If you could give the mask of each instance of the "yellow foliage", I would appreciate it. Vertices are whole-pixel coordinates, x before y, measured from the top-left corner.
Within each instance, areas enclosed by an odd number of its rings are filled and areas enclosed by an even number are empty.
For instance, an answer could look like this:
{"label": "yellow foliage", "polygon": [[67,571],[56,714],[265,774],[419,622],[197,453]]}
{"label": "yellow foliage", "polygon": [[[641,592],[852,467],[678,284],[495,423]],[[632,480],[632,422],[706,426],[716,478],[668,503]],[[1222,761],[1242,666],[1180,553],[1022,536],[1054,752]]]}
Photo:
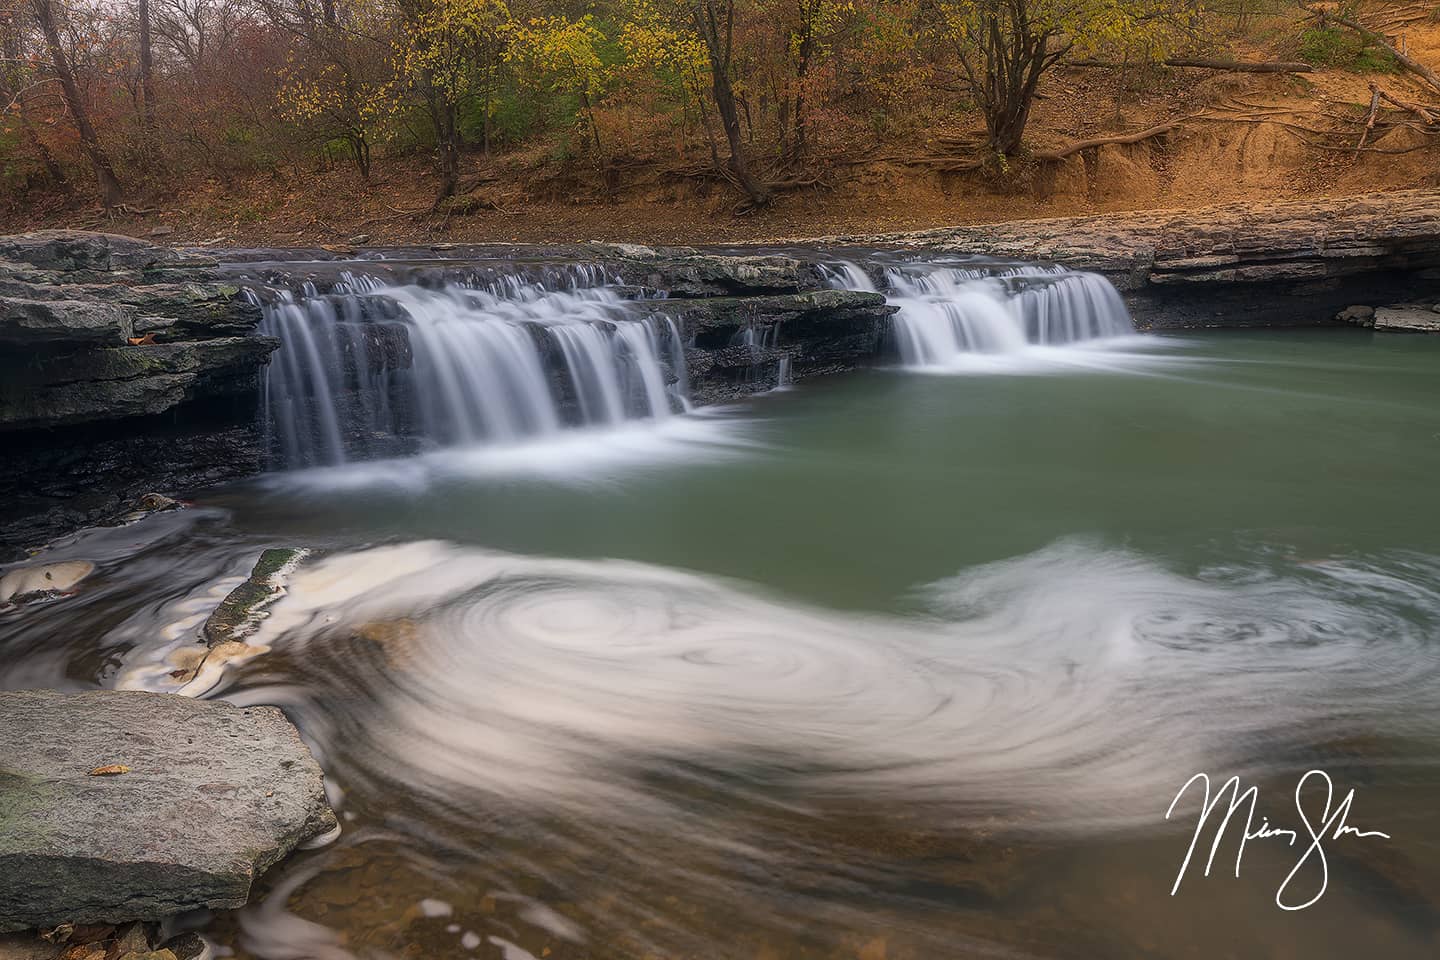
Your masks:
{"label": "yellow foliage", "polygon": [[[1002,36],[1048,38],[1050,50],[1067,49],[1077,54],[1128,53],[1151,59],[1163,59],[1186,29],[1196,22],[1202,9],[1194,0],[1023,0],[1018,4],[993,0],[940,0],[934,5],[941,17],[940,38],[962,47],[982,45],[991,34],[991,24],[1000,24]],[[1017,9],[1025,15],[1017,19]]]}
{"label": "yellow foliage", "polygon": [[429,0],[407,17],[405,28],[395,42],[394,67],[398,76],[424,79],[452,102],[487,85],[507,57],[517,29],[505,0]]}
{"label": "yellow foliage", "polygon": [[569,91],[581,94],[589,101],[603,95],[613,73],[602,60],[599,49],[605,38],[589,14],[575,20],[559,17],[534,18],[515,27],[512,44],[506,54],[507,61],[521,65],[525,68],[523,76],[529,83],[553,91]]}

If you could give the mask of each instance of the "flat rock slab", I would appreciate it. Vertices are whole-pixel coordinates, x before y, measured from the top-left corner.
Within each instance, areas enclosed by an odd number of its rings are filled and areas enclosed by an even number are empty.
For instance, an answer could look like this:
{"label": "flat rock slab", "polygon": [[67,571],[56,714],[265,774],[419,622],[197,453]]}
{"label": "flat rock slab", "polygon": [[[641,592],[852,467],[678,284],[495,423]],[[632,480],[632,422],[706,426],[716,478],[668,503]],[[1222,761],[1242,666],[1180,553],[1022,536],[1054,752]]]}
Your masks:
{"label": "flat rock slab", "polygon": [[[0,692],[0,932],[68,923],[108,923],[158,919],[194,908],[238,908],[247,901],[253,880],[303,842],[334,829],[337,822],[325,798],[322,772],[288,720],[274,707],[243,707],[164,694],[106,691],[67,694],[50,691]],[[98,773],[104,767],[125,772]]]}
{"label": "flat rock slab", "polygon": [[1423,332],[1428,333],[1440,333],[1440,313],[1419,307],[1380,307],[1373,312],[1373,327],[1378,331]]}

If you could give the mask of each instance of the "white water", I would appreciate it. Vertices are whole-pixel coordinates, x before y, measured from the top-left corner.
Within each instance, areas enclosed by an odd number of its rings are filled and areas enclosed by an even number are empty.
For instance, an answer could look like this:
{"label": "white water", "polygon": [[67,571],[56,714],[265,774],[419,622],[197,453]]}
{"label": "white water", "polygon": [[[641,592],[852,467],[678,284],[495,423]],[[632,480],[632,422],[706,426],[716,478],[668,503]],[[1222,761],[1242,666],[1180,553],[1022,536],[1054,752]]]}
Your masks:
{"label": "white water", "polygon": [[[363,733],[346,736],[352,758],[362,742],[369,755],[345,780],[389,776],[439,800],[551,806],[578,818],[628,816],[660,822],[683,814],[645,782],[640,758],[689,758],[697,767],[743,765],[751,778],[804,782],[796,796],[892,796],[942,805],[949,823],[1019,805],[1071,830],[1154,820],[1156,804],[1198,769],[1233,769],[1248,762],[1249,739],[1282,718],[1295,730],[1352,724],[1360,711],[1379,723],[1391,698],[1434,679],[1423,626],[1394,610],[1434,611],[1438,596],[1389,571],[1335,561],[1271,570],[1263,563],[1183,576],[1142,555],[1066,540],[1035,553],[979,567],[924,589],[919,617],[841,615],[783,602],[704,576],[630,562],[528,558],[431,542],[393,545],[330,557],[299,569],[251,643],[323,657],[351,683],[371,686]],[[413,627],[388,653],[405,667],[366,677],[348,641],[361,625],[396,621]],[[235,702],[276,702],[267,695],[226,693]],[[1383,656],[1363,638],[1387,636]],[[1353,704],[1348,721],[1335,712],[1335,702]],[[1402,602],[1394,609],[1374,604],[1377,596]],[[319,743],[322,758],[338,745]]]}
{"label": "white water", "polygon": [[572,289],[554,290],[512,276],[486,290],[456,287],[434,290],[411,285],[385,286],[370,278],[349,276],[328,296],[307,288],[299,298],[284,290],[264,306],[263,334],[280,337],[284,345],[265,375],[264,398],[272,448],[287,466],[339,465],[355,458],[395,452],[396,442],[407,438],[438,446],[511,445],[523,441],[555,437],[569,428],[615,427],[629,420],[659,421],[690,407],[679,331],[669,318],[642,316],[590,271],[581,271]]}
{"label": "white water", "polygon": [[[1071,271],[1063,267],[1026,265],[997,269],[920,263],[884,268],[884,284],[889,302],[899,308],[893,319],[894,342],[902,364],[913,369],[974,369],[976,354],[1016,357],[1033,353],[1037,348],[1060,347],[1130,335],[1134,330],[1123,302],[1111,283],[1096,274]],[[841,262],[830,267],[830,283],[835,288],[876,292],[878,287],[868,274],[853,263]]]}
{"label": "white water", "polygon": [[[263,333],[281,338],[283,346],[267,370],[263,396],[270,449],[283,466],[332,466],[437,448],[502,448],[554,439],[575,428],[614,430],[630,422],[654,423],[691,408],[681,330],[669,317],[646,315],[642,302],[622,299],[601,270],[577,264],[565,280],[544,285],[511,274],[484,287],[394,285],[348,272],[327,295],[308,285],[298,294],[275,290],[264,304]],[[904,366],[921,370],[1014,369],[1018,360],[1086,362],[1073,348],[1132,333],[1127,311],[1113,287],[1101,276],[1056,267],[908,263],[886,266],[882,286],[898,309],[893,325],[894,343]],[[731,342],[755,357],[749,380],[783,389],[791,383],[792,355],[779,355],[780,323],[742,327]],[[852,263],[831,267],[832,287],[875,291],[871,277]]]}

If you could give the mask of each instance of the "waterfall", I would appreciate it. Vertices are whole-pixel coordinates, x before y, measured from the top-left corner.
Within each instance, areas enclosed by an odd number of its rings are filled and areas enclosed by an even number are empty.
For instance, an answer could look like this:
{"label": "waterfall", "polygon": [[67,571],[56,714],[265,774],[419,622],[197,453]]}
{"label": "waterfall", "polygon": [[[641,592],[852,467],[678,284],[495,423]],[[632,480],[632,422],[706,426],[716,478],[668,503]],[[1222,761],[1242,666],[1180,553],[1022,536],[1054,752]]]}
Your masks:
{"label": "waterfall", "polygon": [[[893,319],[894,342],[902,364],[909,367],[946,367],[972,354],[1015,354],[1036,346],[1059,346],[1129,334],[1134,331],[1124,304],[1114,286],[1097,274],[1071,271],[1057,266],[979,264],[972,266],[915,263],[885,267],[883,275],[888,301],[899,308]],[[853,263],[841,262],[826,267],[827,279],[834,288],[874,292],[878,289],[870,275]]]}
{"label": "waterfall", "polygon": [[[611,277],[599,265],[516,264],[437,274],[428,266],[375,267],[373,275],[345,271],[294,288],[251,286],[250,294],[263,308],[261,332],[283,341],[265,373],[262,398],[268,447],[277,466],[310,466],[409,454],[428,447],[505,446],[549,438],[580,428],[611,429],[635,421],[660,421],[691,408],[685,342],[675,317]],[[1008,358],[1131,332],[1128,315],[1116,291],[1102,277],[1054,266],[969,262],[902,262],[891,258],[859,266],[841,261],[823,269],[832,287],[885,293],[897,310],[892,323],[893,344],[906,367],[951,370],[977,358]],[[823,345],[829,331],[801,326],[793,342],[785,319],[760,316],[731,328],[711,328],[727,339],[705,346],[725,377],[752,393],[784,388],[813,371],[811,338]]]}
{"label": "waterfall", "polygon": [[324,295],[307,284],[298,296],[283,288],[263,298],[262,333],[282,339],[283,346],[266,372],[263,397],[271,453],[286,466],[339,464],[351,459],[413,450],[416,444],[451,445],[504,444],[545,437],[578,427],[611,427],[628,420],[665,418],[690,407],[679,330],[670,318],[645,315],[606,286],[603,272],[577,266],[570,289],[553,289],[514,276],[479,289],[452,285],[438,290],[412,285],[388,285],[369,277],[346,274]]}

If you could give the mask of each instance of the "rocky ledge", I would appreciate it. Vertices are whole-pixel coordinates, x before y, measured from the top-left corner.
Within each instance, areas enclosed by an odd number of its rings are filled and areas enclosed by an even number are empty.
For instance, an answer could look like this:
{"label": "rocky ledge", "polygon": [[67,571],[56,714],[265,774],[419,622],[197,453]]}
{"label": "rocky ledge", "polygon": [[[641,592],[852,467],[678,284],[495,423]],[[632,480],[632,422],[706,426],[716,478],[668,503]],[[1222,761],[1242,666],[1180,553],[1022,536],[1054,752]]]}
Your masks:
{"label": "rocky ledge", "polygon": [[163,694],[104,691],[69,694],[50,691],[0,692],[0,931],[156,920],[197,908],[237,908],[247,901],[253,881],[299,845],[334,832],[337,823],[325,797],[322,772],[292,726],[275,707],[242,707]]}
{"label": "rocky ledge", "polygon": [[[59,231],[0,238],[0,438],[10,455],[0,462],[0,563],[63,531],[104,521],[146,491],[176,493],[259,472],[266,459],[258,409],[260,372],[279,343],[256,333],[261,315],[256,296],[330,298],[349,338],[329,389],[339,410],[364,401],[358,384],[372,374],[410,370],[409,326],[390,322],[383,296],[357,299],[347,293],[356,273],[390,284],[504,286],[519,276],[554,288],[602,283],[673,321],[684,344],[683,359],[694,401],[726,402],[777,386],[783,372],[794,380],[860,367],[881,358],[893,308],[877,293],[829,290],[824,267],[838,244],[1024,260],[1047,260],[1103,274],[1122,291],[1140,328],[1313,325],[1347,322],[1346,310],[1367,304],[1383,307],[1361,319],[1379,329],[1433,330],[1434,322],[1415,308],[1440,300],[1440,191],[1410,191],[1356,197],[1058,219],[810,241],[783,253],[588,243],[551,247],[438,245],[408,249],[174,251],[125,237]],[[410,452],[377,448],[376,432],[358,428],[339,441],[363,455]],[[562,407],[571,387],[553,364]]]}
{"label": "rocky ledge", "polygon": [[1440,190],[1413,190],[1331,199],[1226,204],[1206,208],[1047,219],[892,234],[828,238],[829,242],[922,248],[926,250],[1014,259],[1052,261],[1105,275],[1124,295],[1139,326],[1156,328],[1309,325],[1332,322],[1339,311],[1352,304],[1395,302],[1396,298],[1440,293]]}
{"label": "rocky ledge", "polygon": [[251,337],[261,315],[238,286],[217,276],[215,259],[166,249],[126,237],[62,231],[47,231],[0,238],[0,403],[0,431],[28,430],[165,413],[198,398],[254,391],[256,372],[279,342]]}
{"label": "rocky ledge", "polygon": [[7,504],[0,522],[0,562],[66,529],[100,521],[146,490],[184,488],[253,472],[260,466],[254,410],[259,371],[279,342],[253,335],[261,314],[236,283],[220,274],[214,256],[171,250],[126,237],[67,231],[46,231],[0,238],[0,439],[10,455],[0,459],[0,499]]}

